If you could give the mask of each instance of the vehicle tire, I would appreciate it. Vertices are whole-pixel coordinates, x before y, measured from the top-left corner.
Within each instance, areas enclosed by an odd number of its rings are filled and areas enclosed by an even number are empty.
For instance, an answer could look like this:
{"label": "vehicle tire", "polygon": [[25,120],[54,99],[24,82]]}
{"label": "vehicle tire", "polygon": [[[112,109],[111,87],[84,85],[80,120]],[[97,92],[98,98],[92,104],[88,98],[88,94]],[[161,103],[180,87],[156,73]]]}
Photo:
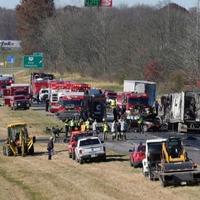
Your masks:
{"label": "vehicle tire", "polygon": [[106,155],[104,155],[102,159],[103,162],[107,161],[106,160]]}
{"label": "vehicle tire", "polygon": [[148,176],[149,180],[152,181],[154,180],[153,175],[151,171],[149,171]]}
{"label": "vehicle tire", "polygon": [[34,147],[33,144],[29,150],[29,155],[33,155],[34,153]]}
{"label": "vehicle tire", "polygon": [[80,157],[79,163],[82,164],[84,163],[84,160],[81,158]]}
{"label": "vehicle tire", "polygon": [[5,148],[5,152],[6,156],[12,156],[13,154],[13,153],[10,147],[8,146],[6,147]]}
{"label": "vehicle tire", "polygon": [[70,159],[71,157],[72,159],[72,154],[70,153],[68,153]]}
{"label": "vehicle tire", "polygon": [[6,148],[7,147],[3,146],[3,155],[6,156]]}
{"label": "vehicle tire", "polygon": [[160,176],[159,179],[159,180],[161,184],[161,186],[166,187],[168,185],[167,181],[163,180]]}
{"label": "vehicle tire", "polygon": [[73,151],[71,156],[74,161],[76,157],[75,155],[75,151],[74,153]]}
{"label": "vehicle tire", "polygon": [[130,158],[130,166],[133,167],[133,163]]}

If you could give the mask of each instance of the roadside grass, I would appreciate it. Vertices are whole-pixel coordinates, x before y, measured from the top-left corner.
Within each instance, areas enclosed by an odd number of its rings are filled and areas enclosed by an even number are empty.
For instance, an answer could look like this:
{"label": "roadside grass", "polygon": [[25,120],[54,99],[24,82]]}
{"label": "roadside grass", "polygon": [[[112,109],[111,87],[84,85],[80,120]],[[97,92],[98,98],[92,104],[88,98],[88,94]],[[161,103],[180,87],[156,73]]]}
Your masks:
{"label": "roadside grass", "polygon": [[6,128],[8,124],[19,122],[27,123],[29,129],[30,135],[43,135],[47,133],[45,131],[46,127],[50,127],[58,125],[60,128],[64,126],[63,122],[59,121],[56,117],[52,116],[48,116],[43,110],[43,112],[39,112],[35,110],[29,109],[31,110],[21,110],[11,111],[10,108],[6,107],[0,107],[1,127],[5,129],[3,130],[6,131]]}
{"label": "roadside grass", "polygon": [[[0,176],[2,177],[12,185],[14,185],[21,189],[22,189],[25,194],[25,197],[26,195],[27,199],[34,200],[45,200],[43,196],[42,198],[42,195],[36,191],[35,191],[28,185],[26,185],[24,181],[19,179],[19,177],[17,178],[13,176],[13,173],[9,173],[4,169],[1,167],[0,168]],[[15,173],[20,173],[16,169]],[[24,174],[24,170],[22,173],[23,174]],[[0,162],[2,161],[0,158]],[[4,161],[5,163],[5,160]]]}

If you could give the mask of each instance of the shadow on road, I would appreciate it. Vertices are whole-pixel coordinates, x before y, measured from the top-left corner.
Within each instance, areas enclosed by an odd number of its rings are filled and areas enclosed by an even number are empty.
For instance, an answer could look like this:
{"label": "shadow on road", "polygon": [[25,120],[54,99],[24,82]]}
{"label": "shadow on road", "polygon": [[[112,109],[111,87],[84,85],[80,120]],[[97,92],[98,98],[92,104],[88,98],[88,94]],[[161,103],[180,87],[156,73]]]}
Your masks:
{"label": "shadow on road", "polygon": [[128,156],[121,154],[117,155],[107,155],[106,157],[106,161],[104,162],[108,162],[119,161],[120,162],[129,161],[129,158],[126,157]]}

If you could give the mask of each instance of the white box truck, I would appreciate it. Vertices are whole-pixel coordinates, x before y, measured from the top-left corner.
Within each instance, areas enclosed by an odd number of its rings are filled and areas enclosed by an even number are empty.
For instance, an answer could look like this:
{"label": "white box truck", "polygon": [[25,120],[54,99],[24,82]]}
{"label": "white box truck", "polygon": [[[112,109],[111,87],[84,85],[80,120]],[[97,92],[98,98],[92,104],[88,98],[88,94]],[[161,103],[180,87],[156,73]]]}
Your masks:
{"label": "white box truck", "polygon": [[154,82],[139,80],[124,80],[124,87],[123,91],[126,92],[144,93],[146,93],[149,97],[149,106],[153,106],[154,103],[156,99],[156,83]]}

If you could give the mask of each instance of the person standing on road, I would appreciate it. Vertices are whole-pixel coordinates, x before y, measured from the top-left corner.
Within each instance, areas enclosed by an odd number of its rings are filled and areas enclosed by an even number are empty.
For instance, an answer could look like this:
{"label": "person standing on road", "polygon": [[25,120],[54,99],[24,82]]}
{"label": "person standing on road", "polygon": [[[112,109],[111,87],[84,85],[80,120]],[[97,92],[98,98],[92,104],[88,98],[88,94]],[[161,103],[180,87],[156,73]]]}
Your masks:
{"label": "person standing on road", "polygon": [[107,122],[108,121],[104,120],[103,125],[103,130],[104,140],[107,140],[108,131],[109,127]]}
{"label": "person standing on road", "polygon": [[69,119],[66,119],[65,122],[65,136],[67,139],[69,128]]}
{"label": "person standing on road", "polygon": [[45,109],[47,113],[49,110],[49,100],[48,97],[45,101]]}
{"label": "person standing on road", "polygon": [[122,141],[124,138],[126,140],[125,126],[125,122],[124,118],[121,118],[119,121],[120,125],[120,129],[121,137]]}
{"label": "person standing on road", "polygon": [[86,129],[86,131],[89,131],[90,129],[90,122],[88,118],[85,123]]}
{"label": "person standing on road", "polygon": [[111,124],[111,128],[112,140],[116,139],[116,122],[114,119],[113,122]]}
{"label": "person standing on road", "polygon": [[53,137],[50,137],[49,141],[47,145],[48,155],[48,160],[51,160],[52,158],[54,147]]}
{"label": "person standing on road", "polygon": [[92,124],[92,130],[94,135],[98,134],[97,133],[97,123],[96,118]]}
{"label": "person standing on road", "polygon": [[144,124],[144,121],[142,116],[141,115],[138,121],[139,131],[142,135],[144,132],[144,126],[143,128]]}

